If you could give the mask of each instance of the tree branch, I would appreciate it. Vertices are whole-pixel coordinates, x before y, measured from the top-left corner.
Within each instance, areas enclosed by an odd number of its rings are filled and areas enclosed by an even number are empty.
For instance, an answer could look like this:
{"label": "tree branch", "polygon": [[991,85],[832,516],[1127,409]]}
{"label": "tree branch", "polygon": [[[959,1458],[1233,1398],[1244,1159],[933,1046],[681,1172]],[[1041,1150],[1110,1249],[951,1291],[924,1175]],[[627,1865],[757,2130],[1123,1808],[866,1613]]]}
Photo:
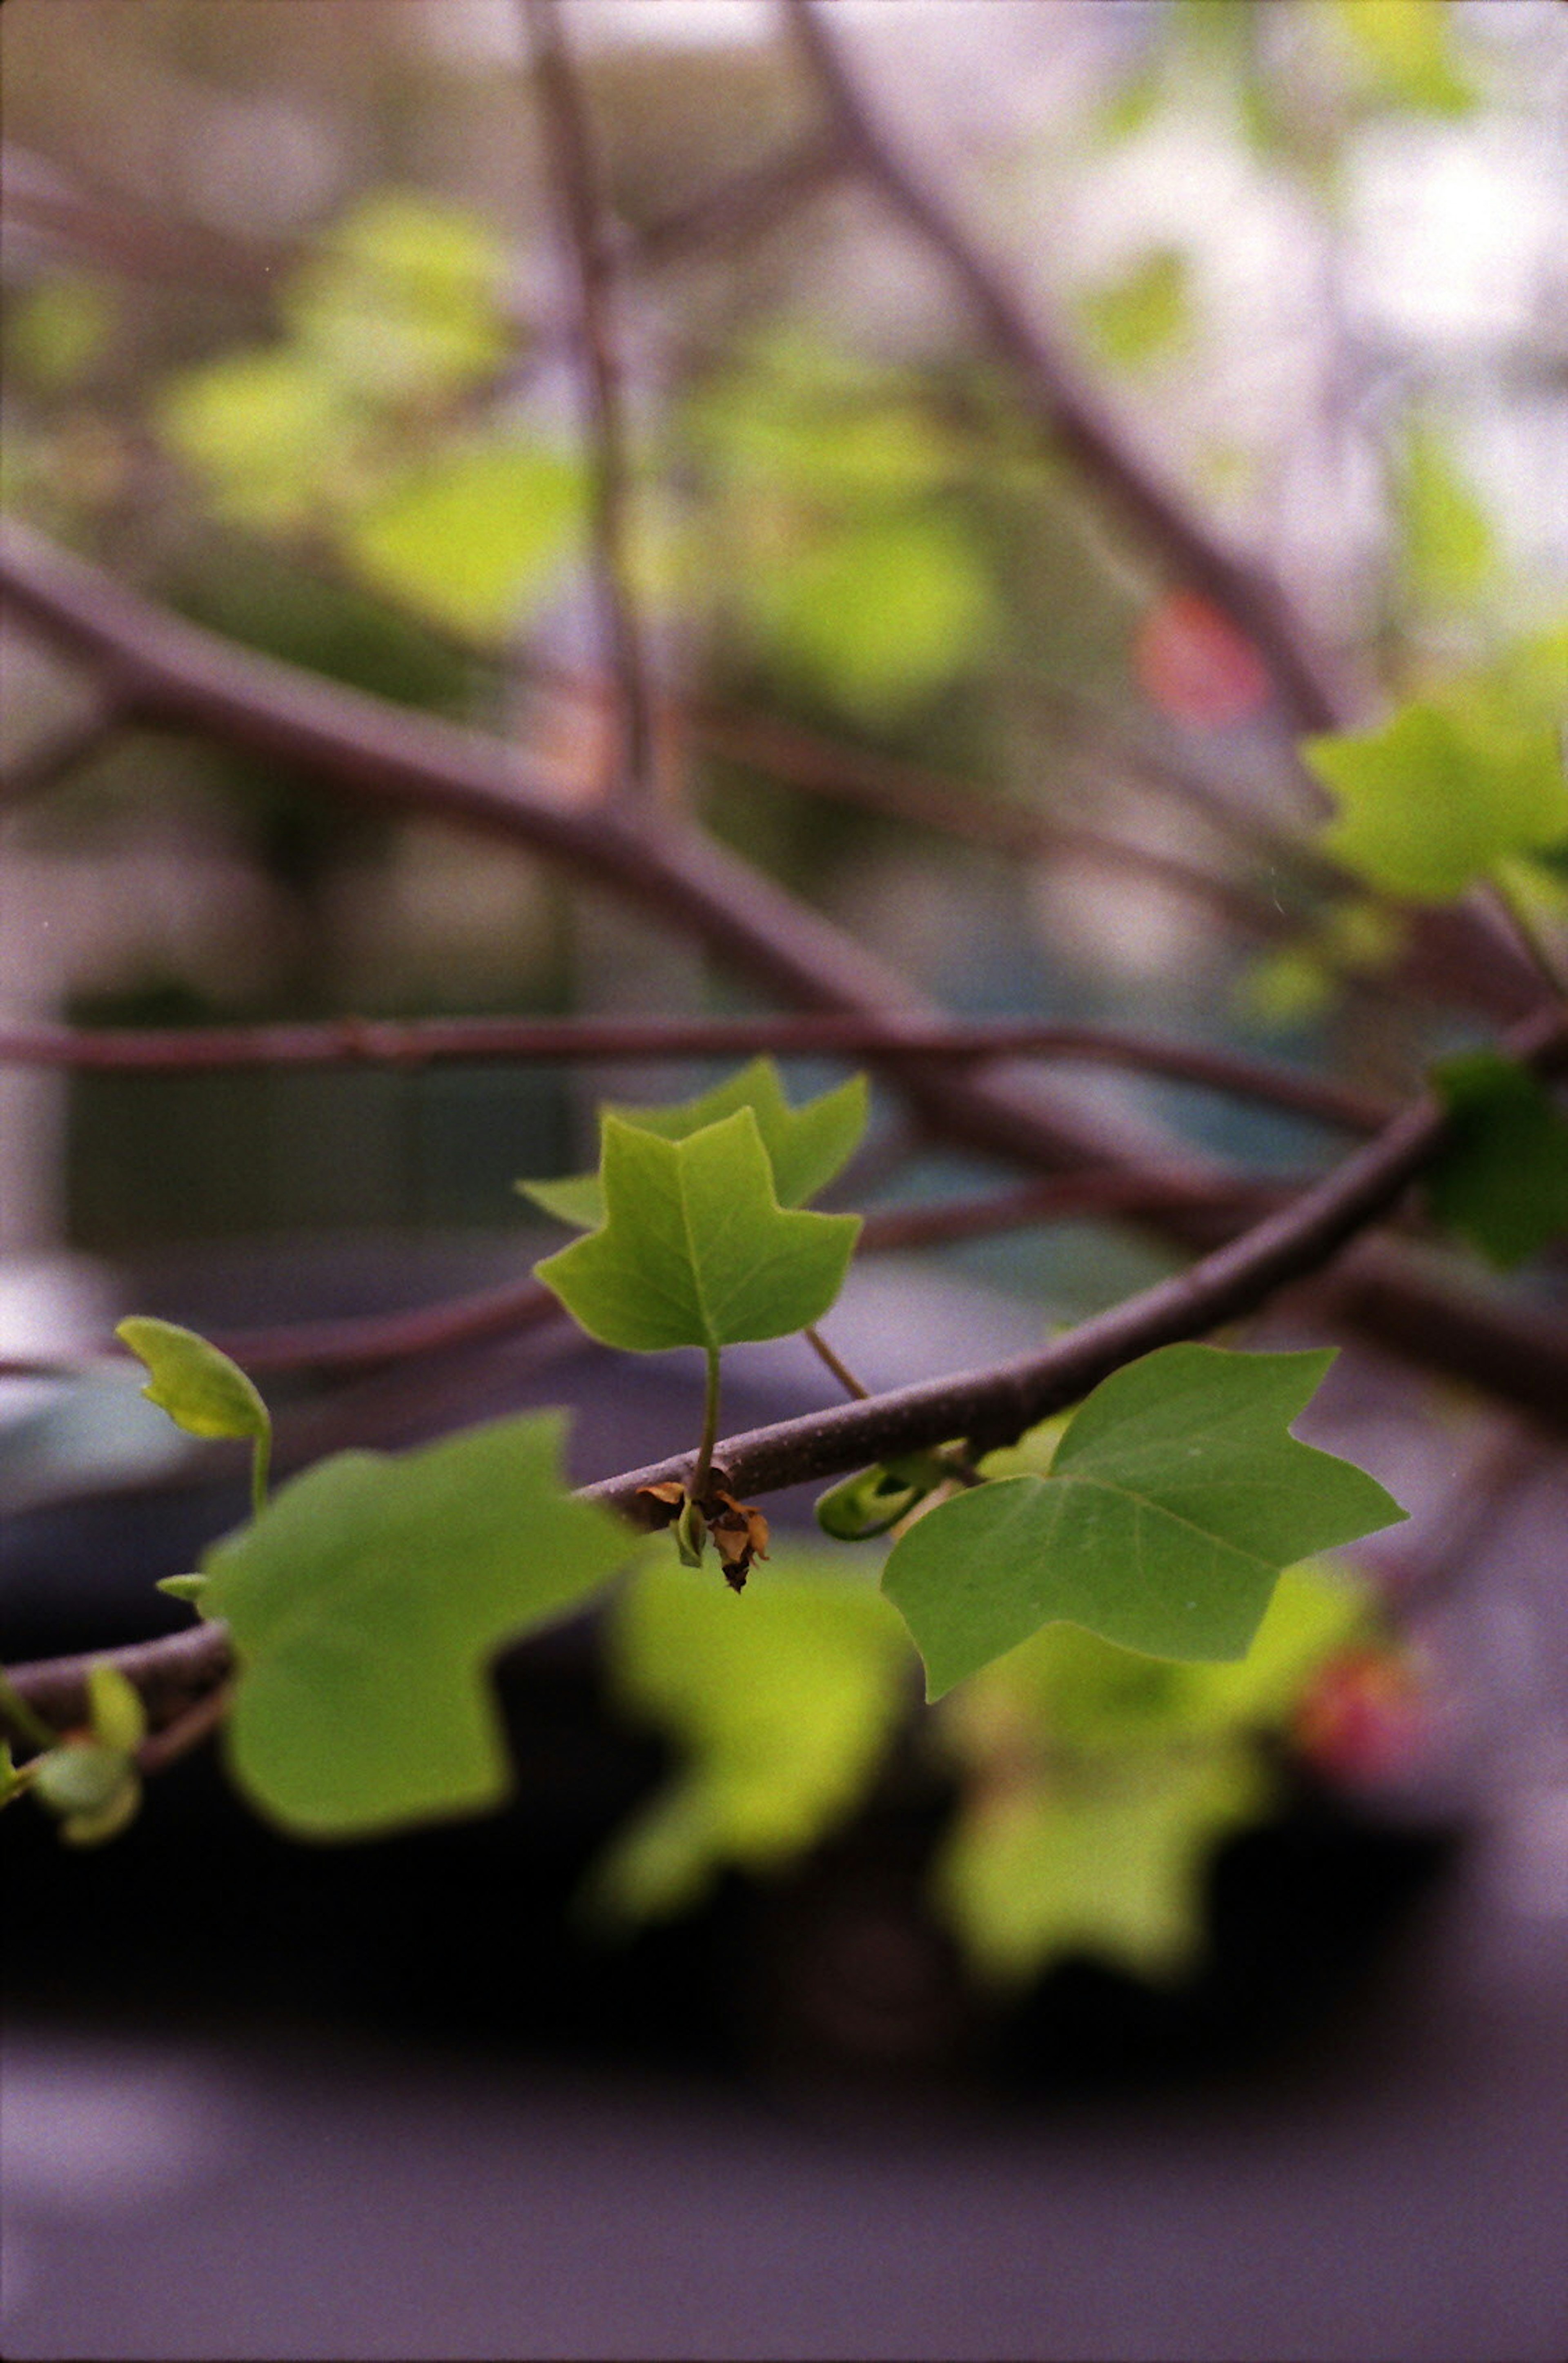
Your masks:
{"label": "tree branch", "polygon": [[603,208],[598,165],[579,76],[574,69],[558,0],[521,0],[542,108],[546,143],[564,239],[573,259],[578,302],[576,349],[593,449],[591,505],[595,579],[603,648],[617,688],[617,735],[610,768],[610,793],[636,804],[646,801],[655,790],[653,707],[642,629],[632,589],[628,507],[628,480],[620,383],[611,332],[613,263],[609,243],[602,233]]}
{"label": "tree branch", "polygon": [[0,1065],[68,1067],[80,1071],[168,1072],[366,1063],[414,1067],[440,1063],[552,1060],[571,1063],[741,1056],[873,1058],[889,1067],[903,1059],[954,1059],[969,1063],[1002,1057],[1074,1061],[1134,1071],[1284,1108],[1352,1133],[1373,1132],[1392,1111],[1372,1095],[1284,1066],[1203,1045],[1182,1044],[1123,1028],[1008,1020],[939,1024],[826,1015],[730,1019],[522,1019],[482,1017],[396,1021],[358,1019],[225,1027],[83,1029],[44,1024],[0,1026]]}

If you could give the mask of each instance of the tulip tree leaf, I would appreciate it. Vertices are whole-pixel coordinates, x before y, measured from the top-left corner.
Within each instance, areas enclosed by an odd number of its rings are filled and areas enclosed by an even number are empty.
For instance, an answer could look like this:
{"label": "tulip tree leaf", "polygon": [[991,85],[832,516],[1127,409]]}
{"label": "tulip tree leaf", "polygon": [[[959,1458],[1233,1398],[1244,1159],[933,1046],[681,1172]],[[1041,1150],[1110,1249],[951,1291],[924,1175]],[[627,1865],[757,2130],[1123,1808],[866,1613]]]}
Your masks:
{"label": "tulip tree leaf", "polygon": [[1417,901],[1443,902],[1457,896],[1504,862],[1547,851],[1568,839],[1568,790],[1554,729],[1548,722],[1509,728],[1479,698],[1447,703],[1412,702],[1377,730],[1310,738],[1303,745],[1307,763],[1340,801],[1341,812],[1321,840],[1329,854],[1379,888]]}
{"label": "tulip tree leaf", "polygon": [[1285,1564],[1351,1540],[1405,1515],[1381,1485],[1353,1465],[1297,1442],[1287,1433],[1334,1359],[1331,1351],[1262,1356],[1179,1343],[1140,1359],[1106,1380],[1077,1411],[1056,1449],[1050,1477],[1004,1477],[938,1505],[897,1542],[884,1570],[884,1587],[906,1618],[928,1670],[928,1695],[934,1699],[1051,1621],[1064,1620],[1155,1658],[1226,1660],[1245,1655]]}
{"label": "tulip tree leaf", "polygon": [[[745,1106],[751,1109],[773,1167],[775,1193],[782,1208],[801,1207],[840,1171],[863,1136],[869,1104],[865,1079],[860,1075],[797,1108],[785,1099],[776,1063],[766,1056],[755,1059],[707,1093],[683,1102],[654,1106],[608,1105],[603,1113],[667,1140],[681,1140]],[[521,1182],[517,1186],[547,1214],[581,1228],[597,1228],[605,1219],[602,1184],[596,1172],[544,1182]]]}
{"label": "tulip tree leaf", "polygon": [[781,1554],[740,1601],[674,1565],[656,1564],[641,1569],[616,1601],[607,1642],[611,1688],[628,1714],[674,1740],[684,1760],[595,1866],[585,1900],[597,1917],[623,1922],[669,1914],[695,1902],[726,1863],[762,1871],[776,1869],[806,1849],[851,1810],[873,1775],[908,1695],[913,1661],[898,1619],[877,1592],[844,1575],[838,1559],[803,1551]]}
{"label": "tulip tree leaf", "polygon": [[1435,1217],[1504,1270],[1523,1261],[1568,1230],[1568,1125],[1545,1087],[1529,1070],[1495,1053],[1481,1051],[1448,1058],[1433,1070],[1432,1082],[1450,1112],[1449,1138],[1424,1177],[1429,1202]]}
{"label": "tulip tree leaf", "polygon": [[727,1345],[788,1335],[817,1320],[839,1294],[860,1226],[859,1217],[781,1210],[774,1193],[773,1172],[756,1116],[750,1105],[681,1139],[669,1141],[608,1115],[604,1120],[602,1172],[606,1209],[606,1225],[534,1268],[588,1334],[609,1345],[636,1352],[699,1346],[713,1353]]}
{"label": "tulip tree leaf", "polygon": [[1121,1767],[1119,1774],[1077,1790],[1035,1782],[978,1802],[961,1814],[933,1869],[934,1899],[978,1973],[999,1984],[1025,1979],[1053,1960],[1075,1954],[1106,1958],[1154,1981],[1175,1978],[1193,1966],[1204,1948],[1204,1886],[1213,1853],[1225,1837],[1259,1818],[1270,1801],[1271,1784],[1257,1756],[1238,1744],[1184,1759],[1179,1756]]}
{"label": "tulip tree leaf", "polygon": [[504,1799],[509,1780],[499,1714],[483,1670],[497,1649],[573,1609],[636,1552],[636,1540],[607,1514],[569,1496],[559,1479],[560,1419],[539,1414],[491,1424],[401,1457],[353,1450],[325,1460],[283,1489],[250,1526],[206,1554],[204,1611],[228,1620],[239,1669],[227,1730],[230,1769],[254,1805],[293,1835],[325,1839],[368,1836],[417,1821],[484,1810]]}

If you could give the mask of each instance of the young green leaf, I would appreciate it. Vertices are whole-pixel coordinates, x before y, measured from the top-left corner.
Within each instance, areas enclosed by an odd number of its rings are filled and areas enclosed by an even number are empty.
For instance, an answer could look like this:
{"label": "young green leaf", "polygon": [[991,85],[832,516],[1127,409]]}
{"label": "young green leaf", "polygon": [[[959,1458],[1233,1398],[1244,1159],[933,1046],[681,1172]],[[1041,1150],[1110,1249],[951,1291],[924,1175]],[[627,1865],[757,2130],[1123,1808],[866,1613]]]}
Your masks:
{"label": "young green leaf", "polygon": [[1433,1215],[1500,1268],[1509,1269],[1568,1231],[1568,1125],[1545,1087],[1529,1070],[1494,1052],[1481,1051],[1451,1057],[1432,1069],[1432,1082],[1450,1111],[1449,1138],[1426,1172],[1425,1186]]}
{"label": "young green leaf", "polygon": [[608,1645],[611,1684],[629,1715],[676,1740],[684,1754],[681,1768],[615,1842],[592,1876],[586,1901],[595,1915],[617,1922],[671,1914],[695,1900],[727,1862],[766,1871],[802,1852],[852,1807],[875,1770],[907,1692],[912,1663],[897,1618],[876,1592],[843,1576],[838,1559],[802,1551],[780,1556],[739,1610],[732,1595],[666,1564],[643,1568],[620,1595],[612,1614]]}
{"label": "young green leaf", "polygon": [[1154,1657],[1228,1659],[1246,1653],[1282,1568],[1292,1560],[1351,1540],[1406,1514],[1378,1483],[1353,1465],[1295,1441],[1287,1433],[1334,1359],[1331,1351],[1262,1356],[1183,1343],[1162,1348],[1112,1374],[1083,1403],[1057,1448],[1050,1477],[1005,1477],[939,1505],[897,1542],[885,1568],[883,1586],[906,1617],[928,1670],[928,1695],[934,1699],[1054,1619],[1063,1619]]}
{"label": "young green leaf", "polygon": [[90,1667],[86,1677],[92,1736],[105,1747],[128,1756],[139,1746],[146,1734],[147,1721],[142,1699],[126,1676],[108,1659],[99,1659]]}
{"label": "young green leaf", "polygon": [[[775,1193],[781,1208],[802,1207],[842,1169],[861,1141],[868,1116],[868,1091],[864,1076],[858,1076],[795,1109],[786,1100],[775,1061],[762,1056],[707,1093],[684,1102],[652,1106],[608,1105],[603,1114],[668,1140],[680,1141],[744,1107],[751,1107],[772,1164]],[[605,1220],[603,1190],[597,1172],[543,1182],[519,1182],[517,1188],[554,1218],[584,1228],[598,1228]]]}
{"label": "young green leaf", "polygon": [[272,1438],[272,1422],[265,1404],[250,1380],[229,1358],[195,1332],[153,1317],[130,1316],[117,1324],[116,1334],[148,1368],[151,1379],[141,1393],[166,1412],[180,1428],[202,1437],[250,1438],[253,1441],[252,1496],[258,1511],[264,1501]]}
{"label": "young green leaf", "polygon": [[202,1437],[260,1438],[270,1436],[271,1424],[266,1406],[251,1381],[228,1357],[198,1335],[179,1326],[150,1317],[130,1316],[117,1324],[116,1334],[146,1366],[151,1378],[141,1392],[186,1431]]}
{"label": "young green leaf", "polygon": [[254,1524],[207,1554],[206,1611],[228,1620],[239,1670],[227,1729],[230,1767],[258,1808],[295,1835],[321,1838],[361,1836],[419,1820],[484,1810],[503,1799],[509,1781],[499,1715],[483,1670],[499,1647],[571,1610],[635,1553],[636,1539],[605,1513],[571,1498],[559,1479],[560,1419],[545,1414],[503,1420],[399,1458],[351,1451],[321,1462],[281,1491]]}
{"label": "young green leaf", "polygon": [[783,1337],[815,1322],[838,1296],[860,1226],[859,1217],[781,1210],[774,1194],[773,1168],[753,1111],[747,1105],[680,1140],[668,1140],[609,1115],[605,1118],[602,1170],[607,1216],[604,1226],[534,1267],[589,1335],[606,1344],[635,1352],[699,1346],[712,1353],[729,1344]]}
{"label": "young green leaf", "polygon": [[1545,851],[1568,838],[1568,791],[1554,729],[1546,724],[1510,727],[1500,723],[1487,701],[1454,697],[1445,703],[1412,702],[1377,730],[1309,738],[1302,749],[1309,767],[1340,799],[1342,813],[1322,839],[1331,856],[1381,889],[1418,901],[1451,900],[1508,860]]}
{"label": "young green leaf", "polygon": [[117,1834],[136,1814],[141,1797],[140,1778],[128,1753],[99,1739],[70,1739],[28,1768],[35,1794],[44,1805],[60,1818],[61,1838],[77,1847],[99,1844]]}

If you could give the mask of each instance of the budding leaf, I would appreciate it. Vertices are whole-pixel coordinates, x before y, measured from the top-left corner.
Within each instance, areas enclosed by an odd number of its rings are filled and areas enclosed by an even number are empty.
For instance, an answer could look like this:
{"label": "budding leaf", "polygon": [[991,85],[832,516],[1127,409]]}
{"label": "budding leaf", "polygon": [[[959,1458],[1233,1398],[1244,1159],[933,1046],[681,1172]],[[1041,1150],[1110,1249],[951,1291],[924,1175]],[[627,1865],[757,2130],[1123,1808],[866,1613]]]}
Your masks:
{"label": "budding leaf", "polygon": [[860,1227],[859,1217],[781,1210],[774,1193],[773,1172],[754,1111],[746,1106],[680,1140],[667,1140],[609,1115],[605,1118],[602,1171],[606,1209],[605,1226],[534,1267],[588,1334],[613,1347],[638,1352],[698,1346],[707,1349],[787,1335],[818,1320],[839,1294]]}
{"label": "budding leaf", "polygon": [[117,1324],[116,1334],[146,1366],[151,1377],[142,1394],[160,1407],[182,1428],[198,1437],[269,1439],[272,1425],[266,1406],[252,1382],[229,1358],[194,1331],[151,1317],[131,1316]]}
{"label": "budding leaf", "polygon": [[1424,1176],[1432,1215],[1502,1269],[1521,1262],[1568,1230],[1568,1125],[1544,1086],[1529,1070],[1493,1052],[1463,1053],[1442,1061],[1432,1071],[1432,1082],[1450,1112],[1449,1139]]}
{"label": "budding leaf", "polygon": [[1302,749],[1308,766],[1338,797],[1342,810],[1322,840],[1329,853],[1373,884],[1390,893],[1421,902],[1448,902],[1507,861],[1546,851],[1568,839],[1568,792],[1552,726],[1509,727],[1479,697],[1444,704],[1412,702],[1379,729],[1309,738]]}
{"label": "budding leaf", "polygon": [[1065,1620],[1156,1658],[1224,1660],[1244,1656],[1285,1564],[1353,1539],[1406,1514],[1376,1481],[1349,1463],[1297,1442],[1287,1433],[1334,1359],[1331,1351],[1263,1356],[1183,1343],[1160,1349],[1112,1375],[1081,1405],[1057,1448],[1050,1476],[1005,1477],[940,1504],[897,1542],[884,1569],[884,1588],[903,1614],[928,1669],[928,1695],[934,1699],[1051,1621]]}
{"label": "budding leaf", "polygon": [[483,1670],[498,1648],[573,1608],[635,1552],[635,1540],[609,1514],[569,1496],[559,1477],[560,1419],[541,1414],[497,1422],[401,1457],[353,1451],[322,1461],[282,1490],[250,1526],[206,1554],[206,1612],[228,1619],[239,1670],[226,1736],[236,1780],[259,1808],[294,1835],[321,1838],[363,1836],[412,1822],[483,1810],[502,1801],[509,1781],[499,1714]]}
{"label": "budding leaf", "polygon": [[[775,1061],[760,1057],[706,1093],[678,1104],[651,1106],[607,1105],[605,1115],[668,1140],[680,1141],[747,1106],[751,1109],[772,1165],[775,1194],[782,1208],[802,1207],[840,1170],[861,1141],[867,1119],[868,1091],[861,1075],[796,1109],[786,1101]],[[517,1187],[549,1215],[579,1228],[597,1228],[606,1219],[600,1174],[589,1173],[545,1182],[521,1182]]]}

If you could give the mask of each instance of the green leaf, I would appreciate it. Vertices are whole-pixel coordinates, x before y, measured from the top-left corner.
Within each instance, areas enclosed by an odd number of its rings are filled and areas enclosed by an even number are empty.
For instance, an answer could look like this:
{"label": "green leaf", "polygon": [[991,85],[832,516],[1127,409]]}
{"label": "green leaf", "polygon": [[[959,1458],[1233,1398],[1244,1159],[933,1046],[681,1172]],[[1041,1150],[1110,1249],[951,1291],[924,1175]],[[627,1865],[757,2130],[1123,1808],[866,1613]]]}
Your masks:
{"label": "green leaf", "polygon": [[340,470],[359,434],[359,424],[341,390],[307,355],[280,348],[231,354],[179,375],[164,387],[156,405],[156,423],[164,443],[201,479],[217,514],[238,523],[274,529],[308,522],[339,485]]}
{"label": "green leaf", "polygon": [[411,191],[384,190],[365,198],[337,227],[314,242],[308,260],[291,277],[281,307],[291,332],[315,364],[353,396],[395,404],[419,397],[448,396],[491,378],[516,347],[502,298],[507,267],[506,248],[486,223],[463,209]]}
{"label": "green leaf", "polygon": [[327,1839],[365,1836],[421,1820],[481,1811],[501,1802],[510,1784],[499,1714],[483,1670],[499,1648],[573,1609],[635,1553],[637,1542],[617,1520],[565,1492],[558,1470],[562,1422],[552,1414],[502,1420],[402,1457],[352,1451],[322,1462],[285,1487],[250,1528],[207,1553],[206,1610],[228,1621],[240,1670],[226,1732],[232,1771],[261,1811],[295,1835]]}
{"label": "green leaf", "polygon": [[1420,601],[1444,606],[1464,606],[1473,600],[1496,569],[1496,543],[1488,516],[1453,456],[1448,440],[1430,423],[1416,422],[1407,437],[1396,480],[1402,571],[1412,594]]}
{"label": "green leaf", "polygon": [[1162,1348],[1112,1375],[1081,1406],[1057,1448],[1051,1476],[1002,1478],[937,1506],[897,1542],[887,1562],[883,1586],[906,1617],[928,1670],[928,1695],[933,1699],[1051,1621],[1063,1619],[1154,1657],[1227,1659],[1242,1657],[1258,1628],[1280,1570],[1295,1559],[1349,1541],[1405,1514],[1378,1483],[1352,1465],[1293,1440],[1286,1425],[1303,1410],[1333,1359],[1332,1351],[1262,1356],[1184,1344]]}
{"label": "green leaf", "polygon": [[814,537],[795,556],[755,572],[751,586],[751,612],[768,651],[784,668],[855,716],[885,726],[906,716],[962,674],[984,648],[997,617],[992,586],[973,538],[960,519],[929,509],[918,513],[862,518]]}
{"label": "green leaf", "polygon": [[602,1170],[606,1212],[606,1225],[534,1268],[590,1336],[633,1352],[700,1346],[713,1353],[726,1345],[785,1336],[819,1319],[839,1294],[860,1227],[859,1217],[781,1210],[774,1194],[772,1167],[753,1110],[746,1106],[680,1140],[667,1140],[607,1115],[604,1121]]}
{"label": "green leaf", "polygon": [[34,385],[50,394],[67,390],[92,372],[111,344],[120,315],[118,296],[98,280],[75,276],[47,279],[27,290],[17,289],[8,303],[4,327],[6,356]]}
{"label": "green leaf", "polygon": [[87,1679],[90,1725],[94,1737],[105,1747],[128,1757],[146,1736],[146,1714],[140,1696],[124,1674],[112,1662],[101,1659],[88,1669]]}
{"label": "green leaf", "polygon": [[175,1574],[157,1581],[154,1588],[181,1602],[195,1605],[199,1603],[207,1587],[208,1578],[197,1573]]}
{"label": "green leaf", "polygon": [[1471,111],[1476,96],[1454,53],[1450,11],[1442,0],[1326,0],[1327,10],[1373,92],[1409,107],[1440,115],[1458,116]]}
{"label": "green leaf", "polygon": [[1140,257],[1117,278],[1077,297],[1076,311],[1101,358],[1114,366],[1133,370],[1172,355],[1191,342],[1194,326],[1186,259],[1179,249],[1159,246]]}
{"label": "green leaf", "polygon": [[1269,1803],[1272,1784],[1259,1760],[1235,1746],[1188,1758],[1130,1762],[1089,1785],[1029,1785],[983,1796],[960,1812],[933,1869],[933,1897],[979,1974],[999,1983],[1020,1981],[1054,1960],[1077,1954],[1107,1958],[1151,1980],[1172,1980],[1192,1968],[1203,1949],[1205,1877],[1216,1847],[1227,1836],[1256,1820]]}
{"label": "green leaf", "polygon": [[1451,1057],[1432,1069],[1431,1081],[1451,1114],[1449,1140],[1427,1170],[1425,1184],[1433,1215],[1501,1269],[1508,1269],[1538,1252],[1568,1230],[1568,1124],[1541,1082],[1527,1069],[1494,1052],[1481,1051]]}
{"label": "green leaf", "polygon": [[340,539],[345,555],[369,586],[406,601],[436,620],[478,637],[495,638],[508,631],[528,602],[543,594],[580,526],[584,492],[583,470],[578,460],[539,446],[513,440],[472,444],[417,466],[341,524]]}
{"label": "green leaf", "polygon": [[934,1867],[934,1899],[982,1976],[1015,1981],[1073,1952],[1109,1958],[1142,1976],[1164,1977],[1188,1967],[1202,1947],[1205,1874],[1216,1846],[1270,1803],[1257,1737],[1290,1727],[1305,1688],[1328,1659],[1366,1636],[1373,1602],[1369,1587],[1340,1571],[1307,1564],[1284,1570],[1247,1659],[1223,1665],[1159,1660],[1116,1646],[1073,1625],[1051,1625],[963,1684],[940,1708],[940,1732],[963,1781],[962,1802]]}
{"label": "green leaf", "polygon": [[622,1592],[613,1610],[608,1639],[610,1682],[624,1711],[674,1740],[684,1758],[680,1770],[617,1837],[592,1875],[586,1902],[597,1917],[621,1922],[670,1914],[695,1901],[723,1865],[771,1870],[799,1854],[852,1809],[874,1773],[908,1693],[912,1662],[898,1620],[877,1592],[840,1573],[840,1562],[823,1554],[781,1552],[741,1598],[666,1564],[643,1568]]}
{"label": "green leaf", "polygon": [[1410,703],[1378,730],[1307,739],[1303,749],[1308,767],[1336,793],[1343,809],[1322,840],[1328,853],[1388,893],[1439,903],[1455,897],[1503,861],[1549,849],[1568,837],[1568,786],[1551,727],[1507,727],[1481,699]]}
{"label": "green leaf", "polygon": [[271,1420],[265,1404],[250,1380],[227,1355],[191,1330],[150,1316],[130,1316],[117,1325],[116,1334],[148,1369],[151,1378],[142,1395],[164,1410],[181,1429],[202,1437],[271,1439]]}
{"label": "green leaf", "polygon": [[[602,1113],[668,1140],[681,1140],[745,1106],[751,1109],[770,1159],[778,1204],[784,1208],[801,1207],[840,1171],[860,1143],[867,1121],[869,1093],[864,1076],[858,1076],[795,1109],[787,1102],[774,1059],[762,1056],[704,1094],[679,1103],[643,1106],[610,1104]],[[603,1191],[597,1172],[543,1182],[518,1182],[518,1189],[554,1218],[585,1228],[597,1228],[605,1220]]]}
{"label": "green leaf", "polygon": [[862,1470],[825,1492],[815,1504],[816,1518],[822,1530],[839,1541],[860,1542],[887,1532],[952,1473],[936,1453],[911,1454]]}

